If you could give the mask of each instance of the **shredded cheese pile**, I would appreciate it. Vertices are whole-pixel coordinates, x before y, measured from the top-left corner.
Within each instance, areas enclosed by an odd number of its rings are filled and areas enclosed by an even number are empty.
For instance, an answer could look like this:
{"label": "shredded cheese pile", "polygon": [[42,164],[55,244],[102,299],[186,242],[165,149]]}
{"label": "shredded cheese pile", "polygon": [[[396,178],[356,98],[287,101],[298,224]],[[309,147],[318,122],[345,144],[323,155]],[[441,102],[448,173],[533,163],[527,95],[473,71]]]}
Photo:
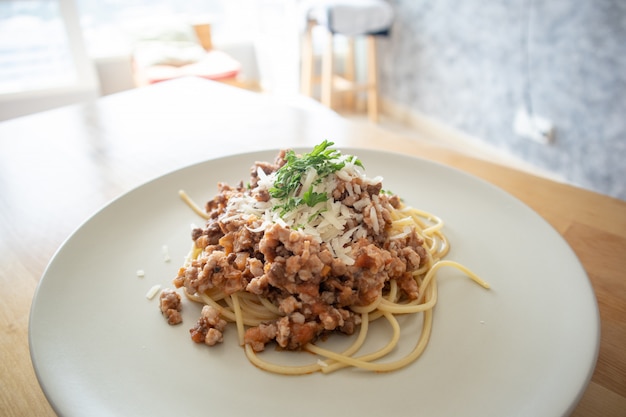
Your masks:
{"label": "shredded cheese pile", "polygon": [[[348,265],[354,264],[354,259],[350,257],[352,243],[365,236],[367,232],[362,224],[363,216],[369,215],[376,231],[377,219],[373,209],[368,213],[359,212],[372,202],[377,203],[378,195],[355,201],[352,208],[332,198],[339,181],[343,182],[348,195],[361,195],[362,186],[375,185],[383,181],[381,177],[367,178],[361,163],[355,156],[343,155],[336,151],[326,150],[334,143],[326,141],[319,145],[310,154],[300,155],[287,155],[287,163],[277,171],[268,175],[259,167],[257,171],[259,180],[256,188],[239,196],[234,196],[229,199],[222,222],[237,218],[248,220],[258,220],[250,230],[254,232],[264,231],[270,224],[278,224],[311,236],[320,243],[326,243],[330,252]],[[253,196],[259,192],[268,192],[271,196],[269,201],[259,201]],[[346,230],[346,224],[349,219],[354,219],[357,226]],[[288,193],[279,187],[290,181]],[[360,179],[357,184],[354,179]]]}

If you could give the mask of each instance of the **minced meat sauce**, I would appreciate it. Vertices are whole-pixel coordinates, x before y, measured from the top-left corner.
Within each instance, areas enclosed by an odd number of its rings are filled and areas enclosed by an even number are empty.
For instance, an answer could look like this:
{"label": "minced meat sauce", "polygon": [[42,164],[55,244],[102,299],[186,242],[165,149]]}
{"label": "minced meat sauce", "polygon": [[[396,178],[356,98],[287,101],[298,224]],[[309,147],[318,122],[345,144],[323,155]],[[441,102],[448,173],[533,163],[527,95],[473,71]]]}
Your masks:
{"label": "minced meat sauce", "polygon": [[[218,184],[219,193],[205,205],[209,218],[204,227],[192,230],[192,238],[202,254],[180,270],[173,282],[177,288],[183,287],[192,295],[217,287],[227,294],[245,291],[264,297],[277,306],[282,318],[246,329],[244,341],[256,351],[262,351],[268,343],[275,342],[283,349],[296,350],[330,332],[352,334],[360,323],[361,316],[351,311],[350,306],[364,306],[376,300],[391,279],[396,279],[402,298],[415,300],[418,296],[418,286],[411,273],[425,263],[426,251],[414,230],[391,239],[387,232],[391,223],[390,210],[401,206],[398,197],[381,192],[381,182],[372,182],[362,176],[332,175],[333,189],[329,196],[332,204],[340,203],[344,220],[343,231],[351,230],[345,257],[337,256],[337,250],[324,240],[306,233],[300,228],[277,222],[263,225],[261,217],[234,214],[229,201],[245,197],[261,204],[270,202],[269,190],[261,184],[264,177],[269,176],[286,163],[283,150],[274,163],[257,163],[252,167],[249,187]],[[205,306],[198,322],[190,331],[193,341],[210,345],[220,342],[225,323],[214,308]]]}

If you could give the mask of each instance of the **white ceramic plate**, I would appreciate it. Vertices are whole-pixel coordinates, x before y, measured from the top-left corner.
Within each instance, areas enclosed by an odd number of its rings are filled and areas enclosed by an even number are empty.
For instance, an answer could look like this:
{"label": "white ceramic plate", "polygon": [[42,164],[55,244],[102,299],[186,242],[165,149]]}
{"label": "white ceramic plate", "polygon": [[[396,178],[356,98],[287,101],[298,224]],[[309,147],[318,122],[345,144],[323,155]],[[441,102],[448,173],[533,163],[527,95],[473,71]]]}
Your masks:
{"label": "white ceramic plate", "polygon": [[[432,338],[423,356],[404,370],[380,374],[347,369],[330,375],[280,376],[261,371],[249,363],[237,343],[234,329],[226,334],[225,344],[212,348],[191,342],[188,331],[197,317],[199,309],[185,301],[183,326],[168,326],[159,311],[157,298],[149,301],[145,295],[154,284],[169,286],[190,245],[190,223],[202,223],[176,195],[181,187],[201,203],[215,194],[218,180],[233,184],[246,179],[254,160],[274,160],[275,151],[246,154],[208,161],[166,175],[133,190],[96,213],[68,239],[53,258],[38,287],[30,316],[30,349],[36,372],[47,397],[58,414],[70,416],[142,415],[157,416],[255,416],[344,416],[559,416],[567,414],[578,401],[594,369],[599,340],[599,314],[591,285],[575,254],[550,225],[522,203],[492,185],[442,165],[400,155],[345,148],[344,152],[360,156],[370,176],[382,175],[384,188],[398,193],[411,205],[442,216],[452,247],[449,257],[470,267],[493,286],[487,291],[452,269],[439,271],[439,302],[435,310]],[[402,346],[411,349],[419,319],[405,319]],[[287,355],[287,361],[311,358],[309,353]],[[372,330],[382,338],[388,330],[382,322]],[[162,246],[167,246],[171,262],[165,262]],[[138,269],[146,272],[143,278],[137,276]]]}

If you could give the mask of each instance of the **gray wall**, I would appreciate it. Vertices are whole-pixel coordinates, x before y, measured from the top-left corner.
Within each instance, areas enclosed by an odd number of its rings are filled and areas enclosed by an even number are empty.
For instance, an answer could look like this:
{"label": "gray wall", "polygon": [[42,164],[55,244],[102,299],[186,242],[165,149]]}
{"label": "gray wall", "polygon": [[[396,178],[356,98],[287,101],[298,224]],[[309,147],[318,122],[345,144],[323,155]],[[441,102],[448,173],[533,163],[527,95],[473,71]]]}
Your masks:
{"label": "gray wall", "polygon": [[[381,71],[381,94],[387,100],[414,111],[429,116],[542,168],[550,170],[577,185],[626,200],[626,1],[614,0],[514,0],[510,1],[450,0],[391,0],[396,16],[390,39],[382,40],[384,47],[380,48]],[[534,114],[550,119],[556,127],[556,141],[549,146],[516,136],[512,127],[516,111],[523,105],[530,90]],[[528,16],[532,16],[530,29],[528,33]],[[527,55],[531,64],[527,72]],[[530,53],[526,55],[527,39]]]}

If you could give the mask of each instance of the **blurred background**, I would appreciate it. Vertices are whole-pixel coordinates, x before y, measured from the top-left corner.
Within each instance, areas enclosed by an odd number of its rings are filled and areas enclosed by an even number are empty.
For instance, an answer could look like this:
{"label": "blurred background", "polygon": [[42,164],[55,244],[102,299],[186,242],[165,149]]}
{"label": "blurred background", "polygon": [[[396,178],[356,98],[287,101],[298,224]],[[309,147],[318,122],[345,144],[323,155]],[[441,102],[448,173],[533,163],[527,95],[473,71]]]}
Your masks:
{"label": "blurred background", "polygon": [[[508,163],[518,162],[544,175],[626,200],[626,2],[618,0],[556,0],[544,2],[530,0],[466,1],[389,0],[395,15],[389,35],[377,37],[381,126],[450,146],[463,148]],[[301,39],[305,22],[302,0],[0,0],[0,121],[129,90],[143,85],[137,66],[143,62],[193,62],[199,50],[196,28],[209,28],[210,48],[222,52],[238,64],[236,75],[227,82],[242,88],[295,100],[299,96]],[[357,77],[365,71],[364,46],[356,40]],[[360,121],[361,112],[338,108],[342,114]],[[342,55],[345,45],[337,38],[336,53]],[[324,42],[322,32],[314,37],[316,48]],[[226,68],[231,61],[221,61],[220,65]],[[529,123],[536,129],[529,133]],[[168,49],[174,43],[180,48]]]}

